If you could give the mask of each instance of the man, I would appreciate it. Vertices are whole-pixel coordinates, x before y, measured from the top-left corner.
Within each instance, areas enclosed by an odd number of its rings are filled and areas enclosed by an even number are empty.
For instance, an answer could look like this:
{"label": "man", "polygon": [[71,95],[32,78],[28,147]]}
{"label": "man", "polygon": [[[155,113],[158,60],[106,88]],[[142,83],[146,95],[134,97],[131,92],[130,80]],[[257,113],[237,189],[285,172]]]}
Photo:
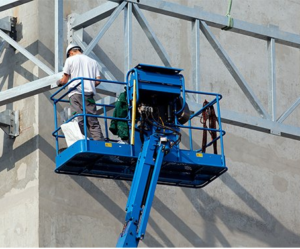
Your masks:
{"label": "man", "polygon": [[[67,58],[63,70],[63,78],[57,81],[57,85],[61,86],[65,84],[70,80],[80,77],[98,79],[100,79],[100,74],[97,63],[96,61],[83,54],[81,47],[75,44],[71,44],[67,47],[66,54]],[[86,113],[96,115],[96,107],[94,97],[96,93],[95,87],[101,83],[99,82],[84,80],[84,94]],[[76,89],[69,93],[71,108],[73,114],[80,114],[83,112],[82,95],[82,86],[78,85]],[[91,135],[94,140],[99,140],[103,141],[104,139],[98,119],[94,117],[87,117],[87,124]],[[78,123],[81,130],[82,134],[84,134],[84,123],[83,116],[78,116]],[[81,80],[76,80],[67,86],[69,89],[75,86]]]}

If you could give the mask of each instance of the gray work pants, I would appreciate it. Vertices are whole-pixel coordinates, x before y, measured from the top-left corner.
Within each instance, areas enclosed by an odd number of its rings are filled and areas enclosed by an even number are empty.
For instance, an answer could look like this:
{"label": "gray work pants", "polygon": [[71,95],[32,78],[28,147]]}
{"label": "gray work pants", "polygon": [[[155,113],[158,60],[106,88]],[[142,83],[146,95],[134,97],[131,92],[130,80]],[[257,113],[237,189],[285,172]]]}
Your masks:
{"label": "gray work pants", "polygon": [[[104,137],[101,130],[101,127],[97,118],[93,117],[87,117],[87,127],[91,135],[94,140],[104,140]],[[71,109],[74,116],[76,114],[83,114],[82,95],[80,94],[73,94],[70,98]],[[88,94],[90,95],[85,95],[85,104],[86,114],[90,114],[97,115],[96,112],[96,107],[95,102],[93,96],[93,94]],[[78,123],[81,130],[82,134],[84,134],[84,121],[83,116],[79,116],[78,119]]]}

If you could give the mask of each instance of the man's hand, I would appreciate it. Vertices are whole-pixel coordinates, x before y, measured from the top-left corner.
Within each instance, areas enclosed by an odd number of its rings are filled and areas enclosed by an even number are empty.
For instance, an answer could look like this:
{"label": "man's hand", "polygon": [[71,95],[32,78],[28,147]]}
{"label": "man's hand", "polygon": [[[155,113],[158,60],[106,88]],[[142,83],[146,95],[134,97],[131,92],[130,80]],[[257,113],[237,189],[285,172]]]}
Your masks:
{"label": "man's hand", "polygon": [[56,85],[58,86],[62,86],[62,83],[60,79],[56,81]]}
{"label": "man's hand", "polygon": [[68,74],[63,74],[62,78],[61,79],[56,81],[57,86],[61,86],[65,85],[68,81],[70,77]]}

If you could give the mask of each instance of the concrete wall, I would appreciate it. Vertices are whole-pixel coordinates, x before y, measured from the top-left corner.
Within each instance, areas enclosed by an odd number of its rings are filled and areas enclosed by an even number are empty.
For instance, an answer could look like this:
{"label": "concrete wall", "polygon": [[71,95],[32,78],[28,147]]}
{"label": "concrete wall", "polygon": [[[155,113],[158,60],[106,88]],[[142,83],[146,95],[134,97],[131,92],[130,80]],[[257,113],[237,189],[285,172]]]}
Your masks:
{"label": "concrete wall", "polygon": [[[300,224],[299,198],[300,166],[299,141],[288,139],[228,125],[223,125],[227,133],[225,137],[225,150],[229,171],[203,189],[192,189],[158,186],[156,192],[145,239],[139,244],[143,247],[250,247],[300,246],[300,233],[298,228]],[[114,247],[124,222],[126,202],[130,187],[130,182],[116,181],[54,174],[55,158],[54,139],[51,135],[53,128],[52,105],[49,100],[50,91],[15,103],[11,107],[21,111],[21,135],[13,141],[1,133],[3,144],[0,162],[0,199],[2,210],[0,217],[0,246],[81,247]],[[266,107],[268,86],[266,43],[253,38],[213,29],[214,33],[262,102]],[[22,38],[19,43],[39,54],[39,58],[52,67],[54,63],[54,1],[35,1],[19,7],[18,17],[22,25]],[[201,35],[201,90],[223,93],[222,108],[255,115],[254,110],[206,40]],[[291,0],[279,0],[253,1],[235,1],[232,10],[232,17],[249,22],[264,25],[271,24],[278,25],[282,30],[299,34],[300,28],[299,20],[300,4]],[[188,88],[193,88],[191,80],[191,23],[153,13],[143,12],[171,58],[172,66],[183,68]],[[277,45],[278,116],[300,96],[299,69],[299,50]],[[123,15],[121,14],[94,50],[119,80],[123,80]],[[2,90],[33,80],[36,75],[43,76],[43,72],[39,71],[29,62],[22,61],[23,57],[18,54],[1,58],[7,67],[0,66],[0,79]],[[162,64],[142,30],[134,19],[133,54],[133,66],[139,63]],[[225,15],[227,7],[227,1],[207,0],[173,0],[173,2],[192,7],[198,4],[204,11]],[[73,13],[80,14],[107,1],[84,1],[64,1],[64,18]],[[87,43],[96,35],[105,22],[101,21],[86,30],[84,36]],[[299,109],[285,122],[299,126]],[[13,9],[8,14],[2,12],[1,16],[10,15],[17,10]],[[4,79],[8,70],[13,77]],[[25,14],[29,8],[32,14]],[[4,55],[13,52],[8,49]]]}
{"label": "concrete wall", "polygon": [[[0,247],[34,247],[38,246],[39,235],[38,230],[39,218],[38,220],[39,207],[38,203],[39,195],[38,189],[39,185],[38,170],[39,172],[38,139],[39,130],[38,121],[38,96],[34,96],[17,102],[1,106],[1,111],[8,109],[18,110],[20,113],[20,135],[15,139],[10,139],[1,129],[0,136],[0,204],[1,208],[0,217]],[[35,79],[38,75],[38,71],[35,65],[27,60],[22,54],[8,46],[1,55],[0,78],[0,87],[1,91],[24,84]],[[0,13],[0,17],[13,16],[18,18],[17,30],[19,35],[18,40],[19,44],[28,49],[31,53],[36,55],[38,52],[37,40],[38,42],[38,27],[37,2],[32,2],[25,5],[8,10]]]}

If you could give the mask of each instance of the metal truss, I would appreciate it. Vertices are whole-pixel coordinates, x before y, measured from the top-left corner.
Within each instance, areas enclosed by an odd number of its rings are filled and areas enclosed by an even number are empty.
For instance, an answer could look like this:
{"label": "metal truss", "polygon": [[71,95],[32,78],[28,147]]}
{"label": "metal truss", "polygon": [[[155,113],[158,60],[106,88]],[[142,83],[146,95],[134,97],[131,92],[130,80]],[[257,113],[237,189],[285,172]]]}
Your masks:
{"label": "metal truss", "polygon": [[1,0],[0,5],[0,12],[11,8],[16,7],[22,4],[32,1],[33,0]]}
{"label": "metal truss", "polygon": [[[10,136],[10,138],[14,138],[19,135],[19,111],[13,111],[8,109],[0,113],[0,127],[6,134]],[[0,20],[0,31],[2,32],[4,31],[9,33],[12,38],[16,39],[16,28],[15,30],[17,19],[12,17],[6,17],[1,19]],[[7,43],[3,38],[0,38],[0,55],[1,57],[2,53],[6,47]]]}
{"label": "metal truss", "polygon": [[[294,139],[300,140],[300,128],[283,123],[300,104],[300,97],[283,113],[277,118],[276,113],[276,90],[275,49],[276,43],[300,49],[300,35],[282,31],[276,26],[264,26],[250,23],[235,19],[233,28],[225,32],[233,32],[263,40],[267,42],[269,61],[269,85],[268,108],[264,107],[222,46],[211,31],[210,27],[221,28],[227,25],[227,17],[202,11],[202,10],[160,0],[109,0],[109,1],[81,15],[73,15],[69,20],[70,38],[84,48],[84,53],[96,59],[101,69],[101,73],[108,79],[115,80],[113,74],[92,51],[123,10],[124,14],[124,50],[125,54],[124,61],[124,75],[131,66],[132,58],[132,16],[134,16],[165,66],[172,66],[168,55],[162,44],[158,39],[144,15],[143,10],[149,11],[177,18],[191,23],[192,47],[193,54],[192,59],[192,79],[196,90],[200,90],[200,32],[202,32],[209,43],[213,48],[259,116],[255,117],[222,109],[222,121],[226,123]],[[0,31],[0,37],[15,48],[50,76],[4,91],[0,93],[0,106],[53,88],[53,82],[60,77],[62,67],[63,43],[62,39],[63,25],[63,0],[55,0],[55,25],[56,31],[55,38],[55,71],[52,70],[11,39],[4,32]],[[106,22],[98,34],[87,44],[82,40],[83,29],[105,18]],[[115,96],[121,89],[106,89],[101,84],[99,90],[111,96]],[[190,109],[199,109],[199,100],[195,102],[189,101]]]}

